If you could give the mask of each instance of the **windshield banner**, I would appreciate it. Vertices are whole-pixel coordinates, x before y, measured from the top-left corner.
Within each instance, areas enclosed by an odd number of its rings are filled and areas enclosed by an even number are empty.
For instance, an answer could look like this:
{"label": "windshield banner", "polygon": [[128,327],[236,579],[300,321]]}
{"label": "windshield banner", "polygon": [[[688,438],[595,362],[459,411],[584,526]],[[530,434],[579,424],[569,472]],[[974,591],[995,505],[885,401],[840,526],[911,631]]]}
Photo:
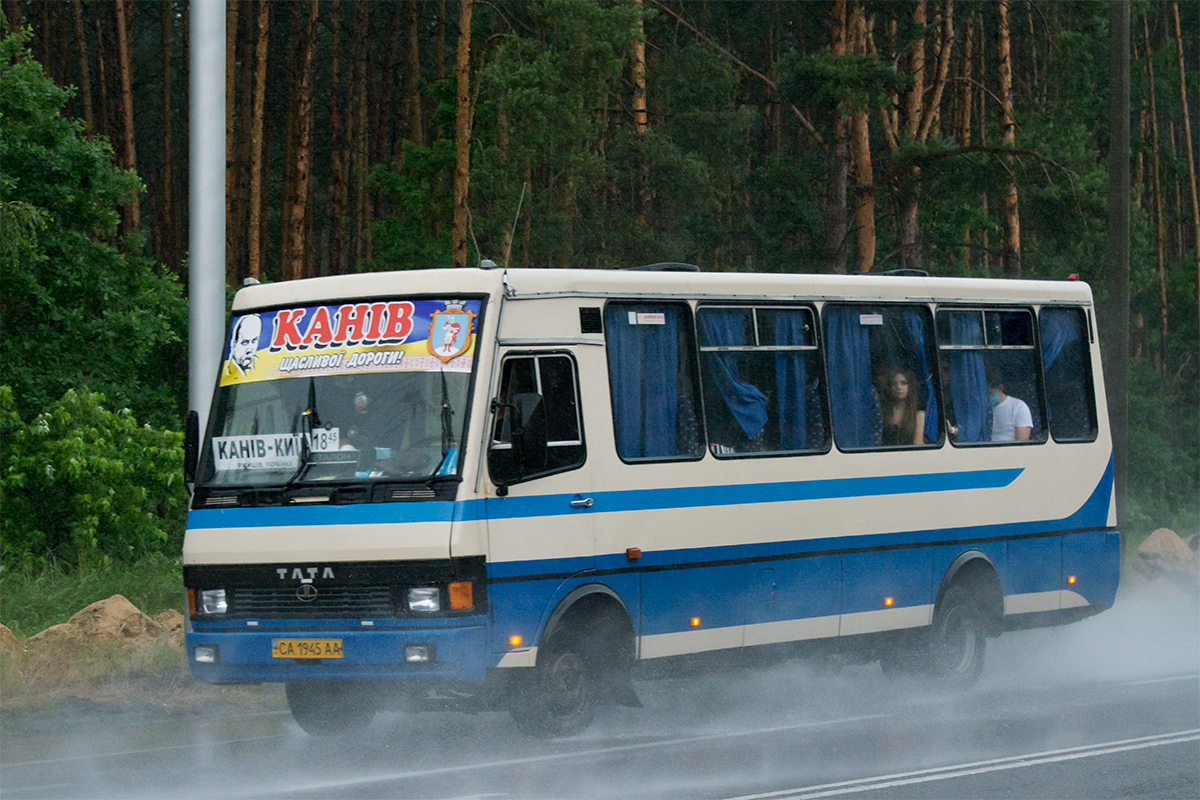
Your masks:
{"label": "windshield banner", "polygon": [[298,376],[342,375],[370,372],[471,372],[476,339],[475,328],[481,304],[479,300],[394,300],[302,307],[241,315],[234,318],[220,379],[220,386]]}

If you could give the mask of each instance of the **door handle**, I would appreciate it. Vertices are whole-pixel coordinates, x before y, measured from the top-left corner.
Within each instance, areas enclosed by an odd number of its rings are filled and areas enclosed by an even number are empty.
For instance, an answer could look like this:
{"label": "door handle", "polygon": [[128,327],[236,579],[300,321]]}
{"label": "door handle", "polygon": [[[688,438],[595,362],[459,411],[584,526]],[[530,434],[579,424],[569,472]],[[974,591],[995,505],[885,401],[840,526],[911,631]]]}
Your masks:
{"label": "door handle", "polygon": [[574,508],[590,508],[593,504],[593,498],[584,498],[578,497],[570,501],[570,506]]}

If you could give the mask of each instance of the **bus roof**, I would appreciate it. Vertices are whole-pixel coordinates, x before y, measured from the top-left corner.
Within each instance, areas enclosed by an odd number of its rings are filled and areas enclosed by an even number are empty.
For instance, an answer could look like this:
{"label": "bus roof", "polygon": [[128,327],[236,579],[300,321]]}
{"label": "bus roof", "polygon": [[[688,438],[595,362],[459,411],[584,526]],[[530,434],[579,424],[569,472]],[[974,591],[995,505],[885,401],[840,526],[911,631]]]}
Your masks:
{"label": "bus roof", "polygon": [[805,299],[956,300],[984,302],[1058,302],[1091,303],[1091,288],[1083,281],[1056,281],[902,276],[882,274],[850,275],[617,270],[501,269],[468,268],[364,273],[249,286],[239,291],[233,305],[233,311],[389,296],[485,294],[498,297],[508,286],[510,298],[572,295],[601,298],[608,297],[767,298],[781,300]]}

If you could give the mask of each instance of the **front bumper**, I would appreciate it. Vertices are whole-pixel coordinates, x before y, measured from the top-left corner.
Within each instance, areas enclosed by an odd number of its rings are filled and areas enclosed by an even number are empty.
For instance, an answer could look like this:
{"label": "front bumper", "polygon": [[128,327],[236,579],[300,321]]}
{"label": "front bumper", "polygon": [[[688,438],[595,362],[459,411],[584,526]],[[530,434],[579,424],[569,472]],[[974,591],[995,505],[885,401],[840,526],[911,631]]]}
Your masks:
{"label": "front bumper", "polygon": [[[200,681],[220,683],[273,682],[318,679],[392,679],[482,684],[492,663],[487,627],[483,623],[441,627],[429,626],[401,628],[350,629],[324,625],[315,630],[311,620],[279,621],[268,629],[224,629],[191,630],[186,636],[187,655],[192,674]],[[342,641],[343,658],[311,660],[272,657],[273,639],[338,639]],[[430,663],[405,663],[405,646],[409,644],[434,645],[435,658]],[[198,646],[217,647],[214,663],[197,663],[195,655]]]}

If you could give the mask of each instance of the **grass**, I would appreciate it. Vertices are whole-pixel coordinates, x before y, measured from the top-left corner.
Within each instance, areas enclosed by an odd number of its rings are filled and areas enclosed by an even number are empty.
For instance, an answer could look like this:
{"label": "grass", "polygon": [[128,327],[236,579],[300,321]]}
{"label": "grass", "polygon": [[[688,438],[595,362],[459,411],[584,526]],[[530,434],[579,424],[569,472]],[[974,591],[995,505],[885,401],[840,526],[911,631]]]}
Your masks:
{"label": "grass", "polygon": [[28,637],[52,625],[68,621],[72,615],[94,602],[105,599],[115,594],[121,594],[146,614],[153,616],[169,608],[184,611],[181,559],[157,555],[151,555],[131,564],[111,564],[69,571],[50,567],[34,572],[0,570],[0,622],[8,626],[18,638]]}

